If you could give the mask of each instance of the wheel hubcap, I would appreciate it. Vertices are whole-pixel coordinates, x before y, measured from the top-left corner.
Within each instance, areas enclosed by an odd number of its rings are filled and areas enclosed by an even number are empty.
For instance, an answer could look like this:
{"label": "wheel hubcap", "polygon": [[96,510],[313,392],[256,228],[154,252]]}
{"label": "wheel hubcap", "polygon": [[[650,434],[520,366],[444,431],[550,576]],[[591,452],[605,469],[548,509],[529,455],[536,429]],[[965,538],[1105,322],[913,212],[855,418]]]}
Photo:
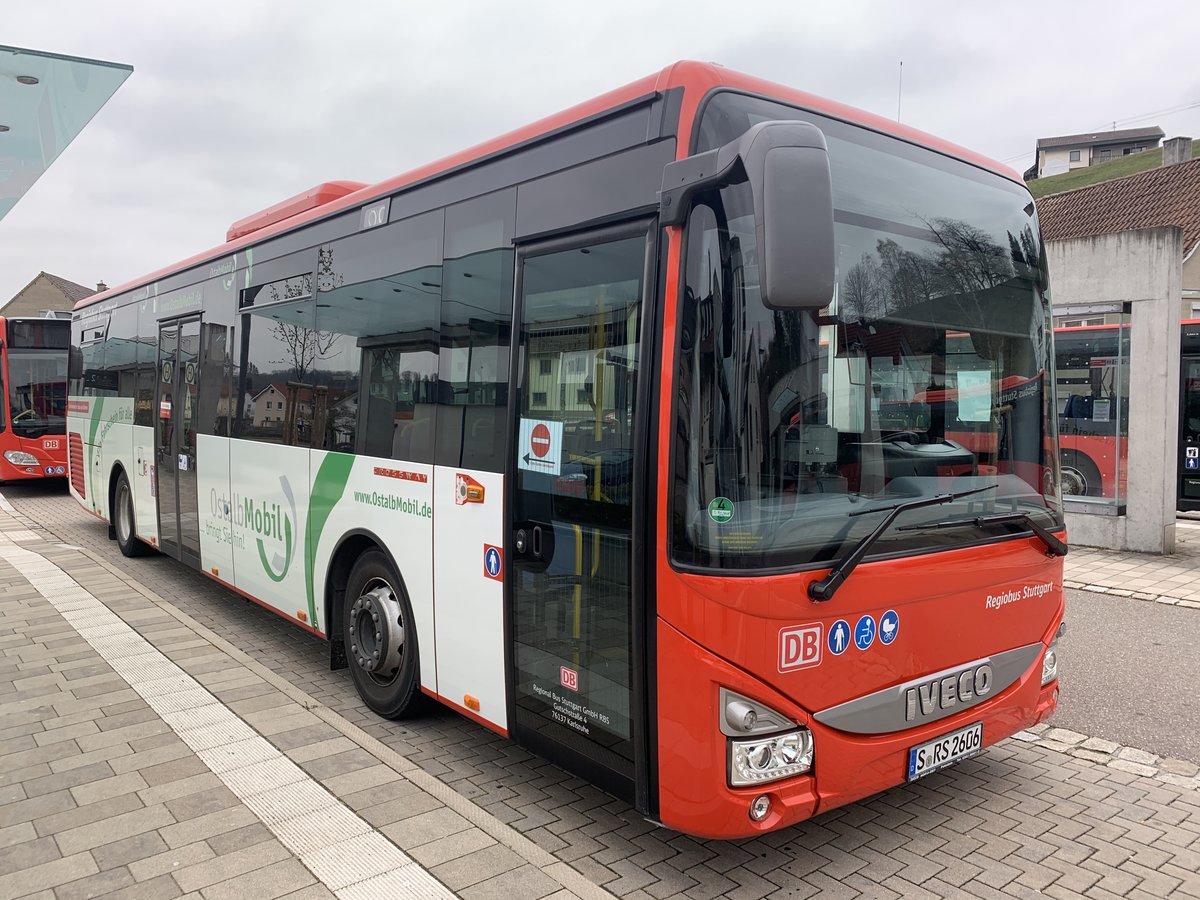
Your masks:
{"label": "wheel hubcap", "polygon": [[122,543],[127,543],[132,532],[132,516],[130,492],[127,485],[122,484],[119,493],[117,508],[117,530]]}
{"label": "wheel hubcap", "polygon": [[1061,473],[1061,478],[1063,493],[1066,495],[1084,496],[1087,492],[1087,480],[1080,471],[1074,468],[1063,466]]}
{"label": "wheel hubcap", "polygon": [[378,678],[388,679],[399,669],[404,649],[405,629],[400,603],[390,585],[380,579],[372,579],[350,608],[351,654],[355,662],[363,671]]}

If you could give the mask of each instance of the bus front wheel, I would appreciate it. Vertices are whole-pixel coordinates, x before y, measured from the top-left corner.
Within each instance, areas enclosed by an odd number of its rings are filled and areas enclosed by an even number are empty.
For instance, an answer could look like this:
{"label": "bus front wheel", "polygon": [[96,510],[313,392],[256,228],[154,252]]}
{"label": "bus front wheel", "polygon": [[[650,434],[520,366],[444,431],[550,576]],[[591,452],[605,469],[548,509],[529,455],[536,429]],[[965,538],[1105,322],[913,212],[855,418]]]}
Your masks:
{"label": "bus front wheel", "polygon": [[116,539],[121,552],[125,557],[136,557],[146,555],[150,549],[137,538],[136,520],[131,488],[126,474],[122,471],[118,478],[114,493],[114,501],[112,505],[113,527]]}
{"label": "bus front wheel", "polygon": [[410,606],[399,579],[386,555],[376,548],[361,554],[349,574],[342,614],[342,630],[347,662],[357,689],[367,706],[378,715],[390,719],[406,718],[420,711],[425,697],[420,693],[420,672],[416,631]]}
{"label": "bus front wheel", "polygon": [[1077,452],[1063,451],[1061,455],[1061,475],[1062,491],[1065,496],[1100,496],[1102,492],[1102,481],[1099,471],[1090,458]]}

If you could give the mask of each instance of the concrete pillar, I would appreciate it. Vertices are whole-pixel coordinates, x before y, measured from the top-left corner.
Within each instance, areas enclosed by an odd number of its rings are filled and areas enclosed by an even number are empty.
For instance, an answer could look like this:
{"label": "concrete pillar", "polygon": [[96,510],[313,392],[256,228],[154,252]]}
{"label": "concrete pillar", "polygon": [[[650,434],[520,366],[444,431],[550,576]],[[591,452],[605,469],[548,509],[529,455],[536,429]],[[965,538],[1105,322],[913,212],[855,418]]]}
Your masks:
{"label": "concrete pillar", "polygon": [[1190,160],[1192,155],[1192,139],[1188,137],[1176,137],[1164,142],[1162,165],[1166,166]]}
{"label": "concrete pillar", "polygon": [[1079,545],[1157,553],[1174,553],[1180,373],[1180,299],[1182,288],[1182,230],[1173,226],[1047,243],[1052,303],[1057,306],[1129,302],[1131,310],[1130,389],[1126,506],[1124,514],[1116,516],[1067,511],[1068,539]]}

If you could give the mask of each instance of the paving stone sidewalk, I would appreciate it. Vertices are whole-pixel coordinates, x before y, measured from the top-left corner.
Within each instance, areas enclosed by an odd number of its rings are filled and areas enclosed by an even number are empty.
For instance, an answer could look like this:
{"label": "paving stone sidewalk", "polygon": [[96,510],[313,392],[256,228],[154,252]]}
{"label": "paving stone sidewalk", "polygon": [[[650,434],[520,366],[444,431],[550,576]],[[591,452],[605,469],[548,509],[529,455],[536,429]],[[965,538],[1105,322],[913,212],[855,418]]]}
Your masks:
{"label": "paving stone sidewalk", "polygon": [[1069,588],[1109,594],[1191,608],[1200,609],[1200,519],[1180,517],[1176,524],[1176,553],[1165,556],[1072,546],[1064,562],[1064,585]]}
{"label": "paving stone sidewalk", "polygon": [[[310,714],[397,771],[468,820],[470,808],[481,807],[528,842],[525,858],[541,853],[617,896],[641,900],[672,898],[936,897],[941,898],[1200,898],[1200,790],[1170,778],[1161,759],[1154,777],[1127,768],[1144,764],[1117,747],[1104,762],[1089,756],[1098,746],[1086,735],[1047,730],[988,748],[982,755],[922,780],[820,816],[813,821],[754,840],[723,842],[699,840],[654,826],[623,803],[449,711],[406,723],[382,722],[363,708],[344,672],[329,672],[322,643],[168,559],[122,561],[102,525],[84,514],[71,499],[31,489],[23,496],[5,487],[31,532],[87,547],[88,558],[131,590],[196,626],[208,643],[272,671],[266,682]],[[304,695],[277,684],[303,686]],[[509,896],[508,884],[492,895]]]}
{"label": "paving stone sidewalk", "polygon": [[0,511],[0,882],[0,900],[24,897],[225,898],[418,897],[511,898],[609,896],[548,854],[530,853],[525,839],[485,814],[337,717],[331,724],[246,662],[236,658],[75,548],[53,543]]}

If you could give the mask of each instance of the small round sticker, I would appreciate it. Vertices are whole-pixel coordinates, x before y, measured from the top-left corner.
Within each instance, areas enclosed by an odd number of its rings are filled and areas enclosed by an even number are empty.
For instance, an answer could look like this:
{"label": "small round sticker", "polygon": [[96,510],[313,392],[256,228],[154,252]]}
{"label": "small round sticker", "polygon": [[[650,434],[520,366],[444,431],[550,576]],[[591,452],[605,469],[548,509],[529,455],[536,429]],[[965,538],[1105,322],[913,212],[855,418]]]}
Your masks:
{"label": "small round sticker", "polygon": [[890,645],[895,639],[898,633],[899,622],[898,615],[894,610],[889,610],[880,617],[878,635],[881,642],[886,645]]}
{"label": "small round sticker", "polygon": [[734,515],[734,507],[732,501],[724,497],[718,497],[709,502],[708,508],[708,512],[711,519],[718,524],[722,524],[732,519]]}
{"label": "small round sticker", "polygon": [[855,643],[858,649],[865,651],[870,647],[874,640],[876,633],[876,626],[875,621],[869,614],[861,617],[855,625],[854,638]]}

